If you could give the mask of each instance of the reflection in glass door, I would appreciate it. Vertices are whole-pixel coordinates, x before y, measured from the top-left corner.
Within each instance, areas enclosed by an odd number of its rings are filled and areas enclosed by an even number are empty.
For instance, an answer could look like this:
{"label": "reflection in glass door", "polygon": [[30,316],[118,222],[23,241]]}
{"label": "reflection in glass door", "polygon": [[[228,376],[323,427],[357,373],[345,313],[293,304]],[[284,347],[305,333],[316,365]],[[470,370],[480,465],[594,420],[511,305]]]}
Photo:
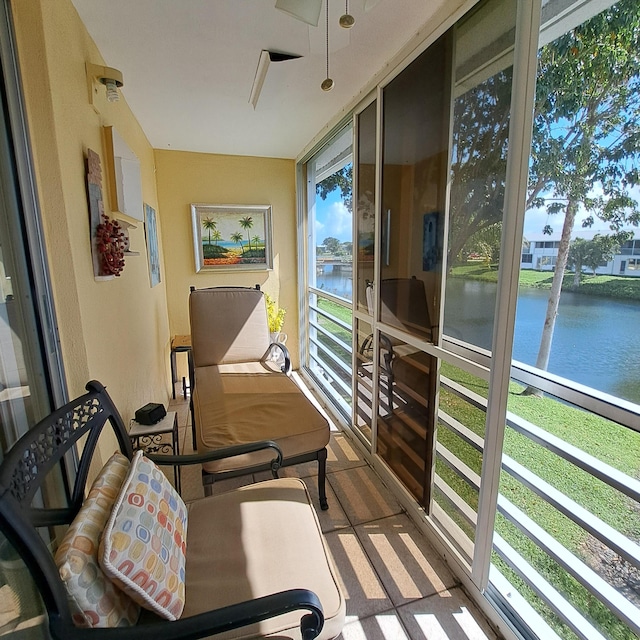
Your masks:
{"label": "reflection in glass door", "polygon": [[[45,339],[39,320],[39,310],[36,306],[34,272],[43,266],[30,267],[23,205],[15,176],[17,171],[15,154],[9,131],[9,124],[4,117],[0,125],[0,190],[3,196],[0,200],[0,450],[5,451],[40,418],[50,412],[52,399],[50,379],[45,360]],[[7,113],[7,96],[4,86],[0,86],[4,106],[3,113]]]}
{"label": "reflection in glass door", "polygon": [[[27,148],[25,144],[24,118],[20,106],[17,72],[10,41],[9,13],[3,1],[3,10],[0,14],[0,60],[2,71],[0,78],[0,100],[2,111],[0,122],[0,459],[19,437],[50,411],[55,401],[64,401],[61,364],[53,331],[45,331],[43,325],[54,326],[50,292],[48,288],[37,213]],[[7,540],[0,532],[0,586],[3,609],[3,632],[34,640],[48,636],[42,616],[43,608],[29,572]],[[65,507],[64,482],[59,474],[47,484],[46,495],[36,494],[33,503],[36,507],[45,502]],[[22,630],[14,631],[19,624]]]}
{"label": "reflection in glass door", "polygon": [[447,32],[388,84],[383,90],[383,138],[382,199],[379,240],[378,318],[381,331],[378,335],[378,346],[382,357],[378,375],[379,395],[377,430],[377,451],[422,506],[429,509],[437,406],[438,376],[438,361],[426,345],[438,343],[446,198],[449,128],[451,32]]}
{"label": "reflection in glass door", "polygon": [[357,434],[363,439],[367,446],[371,446],[374,406],[374,337],[373,333],[374,309],[373,289],[375,258],[375,223],[377,102],[373,101],[356,116],[356,168],[354,184],[355,196],[354,234],[356,239],[356,249],[354,255],[354,285],[355,289],[354,304],[355,319],[354,330],[354,378],[354,418],[353,423]]}
{"label": "reflection in glass door", "polygon": [[[492,505],[496,500],[495,484],[483,479],[500,467],[495,437],[490,455],[485,455],[488,405],[486,390],[491,368],[495,296],[478,300],[469,294],[474,282],[455,280],[461,259],[499,245],[503,218],[512,86],[512,72],[517,4],[506,0],[482,1],[385,84],[378,93],[378,104],[371,104],[356,115],[356,235],[354,351],[357,375],[354,385],[354,430],[417,501],[434,533],[441,537],[463,569],[484,589],[490,559],[487,542],[492,534]],[[472,303],[474,316],[483,318],[477,332],[487,337],[483,344],[473,340],[463,323]],[[367,217],[373,207],[375,226]],[[501,401],[497,394],[493,410]]]}

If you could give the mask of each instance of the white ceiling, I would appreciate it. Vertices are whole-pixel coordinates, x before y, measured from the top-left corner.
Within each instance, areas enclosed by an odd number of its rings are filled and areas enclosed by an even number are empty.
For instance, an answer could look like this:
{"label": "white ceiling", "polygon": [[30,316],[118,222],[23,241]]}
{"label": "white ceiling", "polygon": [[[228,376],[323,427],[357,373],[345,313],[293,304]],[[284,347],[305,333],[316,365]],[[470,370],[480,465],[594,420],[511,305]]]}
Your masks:
{"label": "white ceiling", "polygon": [[[418,31],[447,0],[379,0],[369,11],[364,10],[365,0],[349,0],[349,11],[357,21],[351,31],[340,28],[338,19],[345,11],[345,0],[329,0],[330,75],[336,83],[332,92],[323,92],[319,87],[325,76],[325,11],[323,7],[318,27],[311,27],[274,8],[275,0],[71,0],[108,65],[122,71],[124,78],[123,94],[154,148],[225,154],[295,158],[312,139]],[[260,53],[264,49],[301,55],[301,59],[271,64],[255,111],[248,101]]]}

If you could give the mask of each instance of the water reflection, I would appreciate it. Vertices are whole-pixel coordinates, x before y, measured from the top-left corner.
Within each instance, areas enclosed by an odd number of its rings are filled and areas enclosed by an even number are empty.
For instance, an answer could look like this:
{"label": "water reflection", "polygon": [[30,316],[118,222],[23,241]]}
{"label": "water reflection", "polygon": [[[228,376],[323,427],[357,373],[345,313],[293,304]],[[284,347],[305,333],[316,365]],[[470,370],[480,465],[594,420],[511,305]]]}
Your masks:
{"label": "water reflection", "polygon": [[352,284],[353,274],[351,264],[338,264],[336,265],[326,265],[319,268],[316,277],[316,287],[329,293],[351,300],[352,298]]}
{"label": "water reflection", "polygon": [[[636,301],[613,300],[571,292],[562,292],[548,369],[552,373],[624,399],[640,404],[640,332],[636,331],[640,323],[640,303]],[[485,349],[491,349],[494,312],[497,284],[452,278],[447,281],[445,312],[445,333]],[[522,286],[519,290],[513,359],[531,365],[535,364],[545,316],[549,292]]]}
{"label": "water reflection", "polygon": [[[640,323],[640,303],[636,301],[613,300],[571,292],[562,292],[549,364],[550,372],[624,399],[640,404],[640,332],[636,330]],[[450,277],[446,284],[445,334],[487,350],[491,350],[497,284]],[[534,366],[538,351],[548,298],[548,291],[527,287],[520,287],[517,309],[514,360]],[[352,273],[325,268],[325,272],[317,276],[317,287],[346,299],[352,299]]]}

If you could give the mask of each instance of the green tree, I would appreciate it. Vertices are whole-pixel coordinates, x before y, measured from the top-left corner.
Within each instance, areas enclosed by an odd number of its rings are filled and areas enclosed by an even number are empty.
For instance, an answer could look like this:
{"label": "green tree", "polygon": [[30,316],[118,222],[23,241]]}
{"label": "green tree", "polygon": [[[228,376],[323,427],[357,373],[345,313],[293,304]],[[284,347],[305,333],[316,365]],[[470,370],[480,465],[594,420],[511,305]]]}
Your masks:
{"label": "green tree", "polygon": [[339,255],[341,250],[341,243],[337,238],[333,237],[328,237],[323,240],[321,244],[325,249],[328,254],[335,255]]}
{"label": "green tree", "polygon": [[567,260],[567,267],[574,270],[574,275],[573,288],[578,288],[580,285],[581,275],[583,266],[586,266],[586,261],[591,250],[589,241],[583,238],[576,238],[570,245]]}
{"label": "green tree", "polygon": [[478,231],[469,239],[465,245],[465,251],[472,253],[476,253],[483,256],[486,266],[499,262],[501,239],[501,223],[497,223],[490,226],[482,228]]}
{"label": "green tree", "polygon": [[[563,279],[566,268],[572,231],[579,208],[583,207],[589,214],[582,226],[590,227],[597,218],[607,223],[616,242],[623,242],[634,235],[623,227],[640,223],[638,204],[629,190],[639,182],[638,161],[640,150],[640,19],[636,0],[623,0],[612,7],[588,20],[538,51],[538,72],[527,207],[545,207],[549,214],[564,214],[560,244],[536,365],[539,369],[547,369]],[[548,224],[543,231],[550,234],[554,230]]]}
{"label": "green tree", "polygon": [[583,267],[590,268],[595,276],[598,266],[613,259],[614,255],[618,252],[620,245],[618,241],[612,236],[596,234],[592,240],[587,240],[578,238],[573,241],[570,246],[567,261],[567,267],[574,269],[574,277],[573,288],[578,288],[580,285],[580,275]]}
{"label": "green tree", "polygon": [[215,242],[217,247],[219,241],[222,239],[222,235],[220,231],[216,229],[211,236]]}
{"label": "green tree", "polygon": [[349,212],[352,213],[353,196],[352,192],[353,178],[352,164],[348,164],[340,170],[333,173],[322,181],[316,184],[316,194],[320,196],[325,201],[329,194],[336,189],[340,189],[342,201]]}
{"label": "green tree", "polygon": [[588,240],[580,238],[575,239],[570,245],[567,260],[567,267],[574,270],[574,274],[573,289],[580,287],[581,278],[581,274],[583,267],[590,268],[595,276],[596,271],[599,266],[613,259],[620,247],[619,242],[612,236],[596,234],[592,240]]}
{"label": "green tree", "polygon": [[208,231],[208,244],[211,245],[211,232],[216,230],[217,225],[217,221],[210,217],[207,217],[202,220],[202,227]]}
{"label": "green tree", "polygon": [[596,234],[590,243],[591,247],[591,251],[584,262],[584,265],[592,270],[594,276],[596,274],[596,270],[601,264],[609,262],[618,252],[620,248],[620,244],[616,238],[611,236]]}
{"label": "green tree", "polygon": [[259,235],[255,235],[252,239],[255,247],[257,248],[257,247],[262,241]]}
{"label": "green tree", "polygon": [[457,98],[454,102],[448,252],[448,268],[452,267],[455,260],[464,257],[475,251],[473,245],[483,241],[483,232],[492,228],[499,233],[503,215],[512,79],[512,68],[510,67],[486,79]]}
{"label": "green tree", "polygon": [[244,248],[242,243],[243,239],[242,233],[236,232],[230,236],[231,241],[237,244],[240,244],[241,249],[243,254],[244,254]]}
{"label": "green tree", "polygon": [[247,216],[240,219],[239,223],[241,227],[247,231],[247,239],[249,251],[251,251],[251,244],[249,232],[253,225],[253,220],[251,216]]}

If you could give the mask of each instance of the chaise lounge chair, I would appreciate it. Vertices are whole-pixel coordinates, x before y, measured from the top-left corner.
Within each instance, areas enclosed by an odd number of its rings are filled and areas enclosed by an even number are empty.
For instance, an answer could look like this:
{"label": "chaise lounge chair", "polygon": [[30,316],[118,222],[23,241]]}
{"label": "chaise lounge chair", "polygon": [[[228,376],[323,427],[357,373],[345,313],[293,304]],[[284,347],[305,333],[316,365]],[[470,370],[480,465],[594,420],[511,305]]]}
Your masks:
{"label": "chaise lounge chair", "polygon": [[[189,300],[193,370],[192,415],[197,452],[213,451],[232,445],[244,444],[267,439],[276,442],[283,452],[283,466],[318,460],[318,489],[321,509],[328,509],[325,489],[326,461],[330,430],[326,420],[289,375],[289,358],[285,346],[278,343],[271,345],[264,294],[257,288],[220,287],[198,290],[192,287]],[[250,455],[214,461],[203,465],[203,483],[206,489],[217,478],[236,476],[269,469],[269,455],[263,451]],[[280,349],[285,355],[285,365],[281,368],[271,358]]]}

